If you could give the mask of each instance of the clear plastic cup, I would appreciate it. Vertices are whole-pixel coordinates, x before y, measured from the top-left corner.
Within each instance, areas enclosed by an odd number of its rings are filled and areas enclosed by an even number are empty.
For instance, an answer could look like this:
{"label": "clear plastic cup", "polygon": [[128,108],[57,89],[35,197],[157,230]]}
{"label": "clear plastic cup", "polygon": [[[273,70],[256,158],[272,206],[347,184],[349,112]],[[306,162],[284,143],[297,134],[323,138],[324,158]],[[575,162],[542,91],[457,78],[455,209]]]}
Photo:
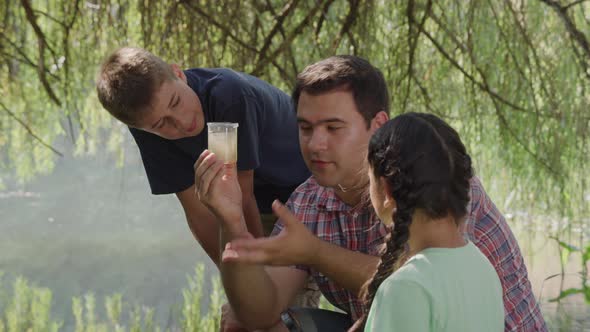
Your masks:
{"label": "clear plastic cup", "polygon": [[208,129],[208,150],[214,153],[217,157],[222,159],[225,164],[235,164],[237,161],[237,137],[238,123],[220,122],[211,122],[207,123]]}

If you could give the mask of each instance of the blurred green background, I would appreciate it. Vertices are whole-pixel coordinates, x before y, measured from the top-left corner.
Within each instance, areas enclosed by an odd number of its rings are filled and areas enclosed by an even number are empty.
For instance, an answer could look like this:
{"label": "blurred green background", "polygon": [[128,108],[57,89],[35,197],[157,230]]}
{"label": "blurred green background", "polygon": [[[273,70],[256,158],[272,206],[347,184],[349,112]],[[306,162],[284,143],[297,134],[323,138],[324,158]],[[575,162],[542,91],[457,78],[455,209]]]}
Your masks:
{"label": "blurred green background", "polygon": [[[216,322],[215,307],[223,295],[211,285],[218,274],[191,236],[178,201],[172,196],[151,196],[140,159],[127,129],[110,118],[97,101],[93,83],[98,66],[107,53],[126,45],[140,46],[183,67],[227,67],[254,74],[289,92],[297,73],[310,63],[334,54],[355,54],[367,58],[385,73],[392,99],[392,115],[409,111],[432,112],[444,118],[460,132],[474,160],[474,165],[491,198],[506,215],[524,253],[533,287],[551,329],[567,331],[590,330],[590,287],[588,280],[590,253],[589,127],[590,123],[590,1],[523,0],[489,1],[468,0],[408,1],[318,0],[314,1],[232,0],[215,1],[95,0],[10,0],[0,3],[0,173],[0,270],[4,272],[0,289],[0,328],[9,331],[48,331],[58,327],[65,331],[116,330],[190,330],[196,315]],[[201,301],[195,284],[203,286]],[[75,313],[83,306],[83,320]],[[119,309],[116,293],[122,296]]]}

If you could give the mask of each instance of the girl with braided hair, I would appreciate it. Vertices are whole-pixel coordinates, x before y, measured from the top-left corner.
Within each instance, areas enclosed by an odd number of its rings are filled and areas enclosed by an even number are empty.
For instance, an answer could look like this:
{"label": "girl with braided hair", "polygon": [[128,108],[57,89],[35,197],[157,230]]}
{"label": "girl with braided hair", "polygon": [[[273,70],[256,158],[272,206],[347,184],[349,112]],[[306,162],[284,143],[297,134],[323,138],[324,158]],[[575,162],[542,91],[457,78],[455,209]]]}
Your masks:
{"label": "girl with braided hair", "polygon": [[460,227],[466,216],[469,199],[469,181],[473,174],[470,158],[456,131],[443,121],[432,114],[406,113],[392,119],[376,132],[370,141],[368,157],[371,201],[377,214],[384,223],[393,226],[392,232],[388,235],[378,268],[372,279],[367,282],[361,294],[365,299],[367,311],[350,330],[384,331],[502,331],[504,327],[504,310],[501,284],[495,269],[475,245],[464,237]]}

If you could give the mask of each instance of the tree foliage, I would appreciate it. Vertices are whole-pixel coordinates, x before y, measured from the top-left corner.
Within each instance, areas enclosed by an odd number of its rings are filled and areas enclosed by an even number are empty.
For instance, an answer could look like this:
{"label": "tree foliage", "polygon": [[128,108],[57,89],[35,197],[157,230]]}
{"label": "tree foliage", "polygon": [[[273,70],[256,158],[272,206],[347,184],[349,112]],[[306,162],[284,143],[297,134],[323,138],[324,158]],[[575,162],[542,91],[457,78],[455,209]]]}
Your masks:
{"label": "tree foliage", "polygon": [[410,111],[428,111],[442,116],[460,131],[474,158],[479,173],[486,179],[496,178],[523,200],[548,208],[557,208],[564,214],[588,215],[588,154],[590,66],[590,2],[581,0],[562,1],[552,0],[395,0],[319,0],[313,1],[239,0],[136,0],[48,0],[44,1],[10,0],[0,3],[0,96],[0,165],[7,175],[13,170],[20,179],[26,180],[39,173],[50,171],[56,159],[65,152],[94,153],[103,145],[117,152],[126,129],[109,118],[97,102],[93,82],[98,65],[106,54],[123,45],[137,45],[148,49],[170,62],[176,62],[185,67],[229,67],[261,77],[287,91],[292,88],[296,74],[308,64],[333,54],[355,54],[367,58],[384,72],[391,91],[392,114]]}

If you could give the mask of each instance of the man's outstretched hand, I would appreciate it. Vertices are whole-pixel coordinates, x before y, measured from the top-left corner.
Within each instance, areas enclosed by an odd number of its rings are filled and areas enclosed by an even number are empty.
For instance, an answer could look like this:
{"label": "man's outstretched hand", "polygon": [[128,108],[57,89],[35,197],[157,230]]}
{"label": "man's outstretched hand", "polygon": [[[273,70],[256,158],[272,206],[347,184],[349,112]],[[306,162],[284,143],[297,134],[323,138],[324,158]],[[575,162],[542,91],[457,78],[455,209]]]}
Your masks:
{"label": "man's outstretched hand", "polygon": [[314,259],[321,244],[321,240],[311,233],[289,210],[289,209],[278,201],[275,201],[272,206],[274,212],[283,223],[283,228],[280,234],[274,237],[253,239],[241,238],[227,243],[222,255],[222,262],[234,262],[269,265],[280,266],[287,266],[301,264],[312,265]]}

